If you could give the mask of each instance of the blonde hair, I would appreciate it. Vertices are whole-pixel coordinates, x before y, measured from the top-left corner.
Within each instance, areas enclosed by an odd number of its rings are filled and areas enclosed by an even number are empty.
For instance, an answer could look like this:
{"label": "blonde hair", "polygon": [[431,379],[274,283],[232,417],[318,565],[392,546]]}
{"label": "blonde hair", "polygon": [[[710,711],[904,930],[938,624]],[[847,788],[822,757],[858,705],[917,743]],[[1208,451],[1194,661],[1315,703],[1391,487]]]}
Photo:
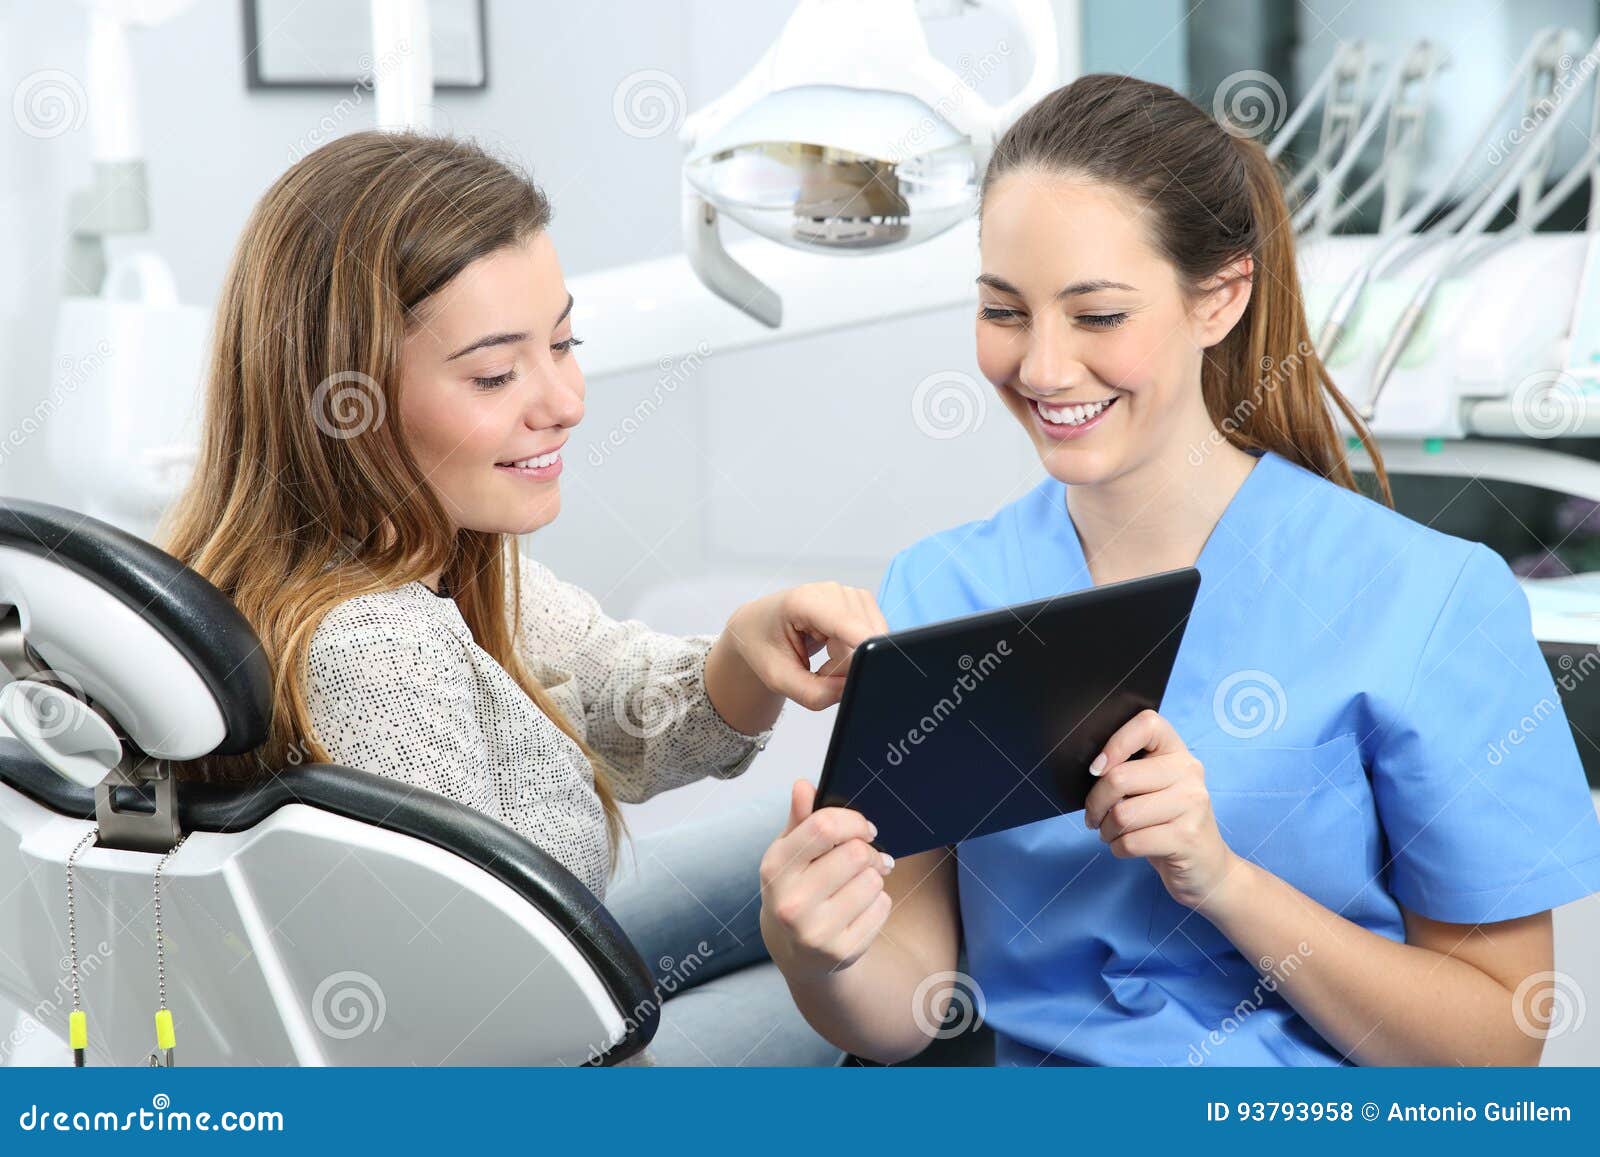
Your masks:
{"label": "blonde hair", "polygon": [[310,639],[326,612],[351,597],[397,588],[438,571],[478,645],[505,669],[552,722],[581,745],[590,760],[614,852],[621,832],[620,816],[604,767],[518,657],[520,572],[514,535],[455,529],[406,446],[397,400],[402,341],[416,309],[475,260],[537,234],[550,220],[549,202],[528,178],[469,142],[421,134],[369,131],[342,137],[309,154],[283,174],[255,207],[234,252],[217,310],[197,468],[159,532],[164,548],[227,594],[255,628],[273,669],[273,719],[268,740],[255,754],[198,760],[179,769],[182,778],[254,781],[303,762],[329,761],[311,726],[306,701],[306,661]]}

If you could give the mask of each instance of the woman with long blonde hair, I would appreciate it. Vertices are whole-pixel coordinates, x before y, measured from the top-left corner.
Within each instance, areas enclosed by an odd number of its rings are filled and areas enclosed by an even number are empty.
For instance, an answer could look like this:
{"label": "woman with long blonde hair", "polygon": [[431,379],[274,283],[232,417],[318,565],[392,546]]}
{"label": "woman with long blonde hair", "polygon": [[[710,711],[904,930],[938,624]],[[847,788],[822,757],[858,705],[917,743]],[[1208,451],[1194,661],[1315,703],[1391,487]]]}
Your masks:
{"label": "woman with long blonde hair", "polygon": [[[739,775],[764,743],[785,696],[817,709],[837,699],[851,647],[884,626],[869,593],[823,582],[773,594],[738,608],[720,636],[675,637],[607,617],[593,598],[518,551],[516,539],[557,517],[563,445],[584,412],[570,297],[547,229],[551,206],[527,176],[465,141],[410,133],[359,132],[331,142],[292,166],[260,199],[239,241],[218,307],[198,468],[164,528],[163,546],[230,596],[257,631],[275,674],[271,737],[258,752],[185,767],[186,776],[238,780],[293,773],[294,764],[324,760],[387,775],[480,809],[532,839],[603,897],[620,834],[619,805],[701,777]],[[815,674],[809,662],[825,646],[829,658]]]}

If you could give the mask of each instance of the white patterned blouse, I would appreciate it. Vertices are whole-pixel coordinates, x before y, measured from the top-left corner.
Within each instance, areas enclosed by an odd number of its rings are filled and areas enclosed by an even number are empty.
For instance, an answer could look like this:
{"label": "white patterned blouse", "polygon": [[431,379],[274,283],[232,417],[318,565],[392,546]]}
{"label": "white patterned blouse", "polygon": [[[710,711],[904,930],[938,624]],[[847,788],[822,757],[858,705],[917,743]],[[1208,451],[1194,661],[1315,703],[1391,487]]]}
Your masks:
{"label": "white patterned blouse", "polygon": [[[505,670],[477,645],[455,602],[415,581],[395,590],[358,596],[334,607],[314,631],[308,657],[308,703],[314,732],[333,762],[382,774],[454,799],[510,825],[569,869],[601,899],[612,867],[603,814],[589,762],[575,743],[541,712]],[[581,736],[611,766],[610,781],[619,800],[632,803],[703,777],[731,778],[744,771],[772,733],[742,734],[724,721],[706,695],[703,666],[715,636],[672,636],[605,616],[594,597],[522,555],[521,628],[515,644],[524,663]]]}

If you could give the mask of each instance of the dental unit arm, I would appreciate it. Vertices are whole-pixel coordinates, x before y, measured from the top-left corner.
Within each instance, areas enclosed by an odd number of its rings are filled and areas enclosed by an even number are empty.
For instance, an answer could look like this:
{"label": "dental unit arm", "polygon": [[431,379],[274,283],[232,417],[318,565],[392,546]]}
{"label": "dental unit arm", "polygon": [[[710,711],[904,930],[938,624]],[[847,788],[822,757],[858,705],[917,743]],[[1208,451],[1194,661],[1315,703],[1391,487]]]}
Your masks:
{"label": "dental unit arm", "polygon": [[1339,44],[1332,59],[1301,103],[1267,147],[1269,158],[1277,159],[1320,99],[1322,106],[1322,116],[1317,145],[1312,155],[1291,177],[1285,188],[1285,198],[1293,204],[1305,196],[1308,187],[1321,185],[1346,152],[1361,122],[1365,91],[1378,66],[1366,42],[1358,40]]}
{"label": "dental unit arm", "polygon": [[[1526,79],[1528,95],[1525,105],[1528,115],[1535,113],[1539,96],[1552,87],[1560,55],[1575,45],[1575,37],[1567,29],[1545,29],[1529,43],[1472,143],[1460,153],[1448,172],[1426,194],[1394,221],[1381,229],[1376,253],[1358,267],[1341,288],[1330,309],[1316,345],[1326,358],[1336,349],[1350,317],[1370,281],[1381,276],[1431,237],[1414,232],[1455,188],[1478,158]],[[1438,226],[1442,232],[1454,230],[1479,201],[1469,198]]]}
{"label": "dental unit arm", "polygon": [[[1600,156],[1600,145],[1591,134],[1590,144],[1582,159],[1555,187],[1539,197],[1538,186],[1528,179],[1530,173],[1546,169],[1551,161],[1553,138],[1566,117],[1552,112],[1544,116],[1528,139],[1513,152],[1510,166],[1446,246],[1442,259],[1423,277],[1406,304],[1378,360],[1362,412],[1367,417],[1374,416],[1380,395],[1410,342],[1443,280],[1469,263],[1479,261],[1511,241],[1531,235],[1589,171]],[[1499,235],[1485,238],[1488,225],[1514,191],[1518,194],[1523,210],[1515,223]],[[1590,134],[1600,129],[1600,85],[1596,89]],[[1578,81],[1574,94],[1592,80],[1592,72]],[[1587,60],[1600,53],[1600,39],[1591,46]]]}
{"label": "dental unit arm", "polygon": [[[1448,62],[1438,48],[1426,40],[1414,45],[1393,69],[1346,153],[1317,192],[1296,210],[1292,223],[1297,233],[1308,229],[1316,235],[1325,235],[1343,223],[1380,187],[1384,189],[1379,231],[1390,227],[1399,214],[1411,182],[1411,171],[1420,150],[1432,80]],[[1385,136],[1380,159],[1360,186],[1339,203],[1343,183],[1374,133],[1381,115],[1385,120]]]}

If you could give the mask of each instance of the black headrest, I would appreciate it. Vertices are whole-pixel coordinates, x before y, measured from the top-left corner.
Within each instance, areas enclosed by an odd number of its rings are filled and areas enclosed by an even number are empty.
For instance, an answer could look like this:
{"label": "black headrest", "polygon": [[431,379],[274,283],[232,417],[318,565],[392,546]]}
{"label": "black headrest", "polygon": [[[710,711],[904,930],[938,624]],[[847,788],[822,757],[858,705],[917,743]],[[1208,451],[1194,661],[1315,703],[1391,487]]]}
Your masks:
{"label": "black headrest", "polygon": [[224,594],[193,570],[149,543],[110,524],[59,507],[21,499],[0,497],[0,545],[39,555],[91,581],[128,606],[169,641],[190,664],[216,701],[227,731],[216,754],[239,754],[255,750],[268,736],[272,707],[270,665],[250,624]]}

